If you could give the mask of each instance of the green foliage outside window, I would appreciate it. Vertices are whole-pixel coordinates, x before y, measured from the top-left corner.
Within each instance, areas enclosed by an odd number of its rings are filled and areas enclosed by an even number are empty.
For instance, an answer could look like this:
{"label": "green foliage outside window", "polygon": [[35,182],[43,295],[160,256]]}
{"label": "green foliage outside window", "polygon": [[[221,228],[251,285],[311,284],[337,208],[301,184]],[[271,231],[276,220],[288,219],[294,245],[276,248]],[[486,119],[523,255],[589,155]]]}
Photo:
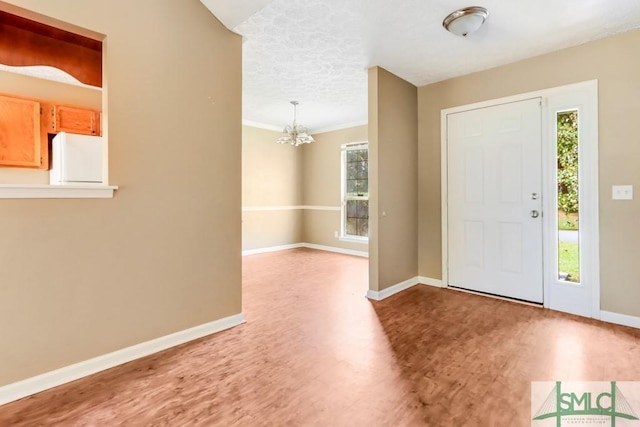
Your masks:
{"label": "green foliage outside window", "polygon": [[557,114],[557,144],[558,192],[558,209],[567,213],[573,213],[578,212],[579,206],[578,190],[579,186],[578,175],[578,111],[571,111]]}
{"label": "green foliage outside window", "polygon": [[369,192],[368,183],[368,148],[350,149],[346,151],[345,165],[346,171],[346,199],[345,226],[344,233],[348,236],[368,237],[368,220],[369,216],[368,201]]}
{"label": "green foliage outside window", "polygon": [[346,167],[347,177],[347,196],[368,197],[368,149],[362,149],[358,150],[351,150],[347,151]]}

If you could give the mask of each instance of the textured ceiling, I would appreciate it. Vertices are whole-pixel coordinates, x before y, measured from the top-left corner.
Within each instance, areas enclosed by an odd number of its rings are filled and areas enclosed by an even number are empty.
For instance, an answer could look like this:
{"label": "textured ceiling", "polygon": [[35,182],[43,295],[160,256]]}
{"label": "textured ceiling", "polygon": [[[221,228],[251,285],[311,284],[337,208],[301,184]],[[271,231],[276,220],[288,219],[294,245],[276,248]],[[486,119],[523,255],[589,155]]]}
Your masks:
{"label": "textured ceiling", "polygon": [[488,8],[490,16],[481,30],[465,39],[457,37],[445,31],[440,23],[453,10],[472,4],[458,0],[307,0],[235,0],[233,4],[244,7],[229,8],[230,0],[201,0],[228,27],[244,36],[243,53],[243,117],[246,121],[281,127],[292,120],[291,99],[300,101],[298,120],[314,131],[367,122],[367,68],[378,65],[418,86],[516,61],[640,27],[640,0],[541,0],[531,1],[483,0],[477,4]]}

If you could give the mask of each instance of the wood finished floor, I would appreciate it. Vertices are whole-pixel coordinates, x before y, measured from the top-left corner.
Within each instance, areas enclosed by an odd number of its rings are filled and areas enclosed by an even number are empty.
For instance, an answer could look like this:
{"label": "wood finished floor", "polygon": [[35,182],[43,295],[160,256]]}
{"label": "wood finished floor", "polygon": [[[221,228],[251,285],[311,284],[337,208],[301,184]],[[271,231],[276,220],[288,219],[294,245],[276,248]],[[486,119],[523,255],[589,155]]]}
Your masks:
{"label": "wood finished floor", "polygon": [[157,426],[510,426],[530,426],[530,380],[640,380],[640,330],[608,324],[510,302],[420,285],[378,303],[364,298],[367,286],[367,259],[303,249],[244,257],[243,284],[246,324],[95,375],[1,407],[0,425],[5,426]]}

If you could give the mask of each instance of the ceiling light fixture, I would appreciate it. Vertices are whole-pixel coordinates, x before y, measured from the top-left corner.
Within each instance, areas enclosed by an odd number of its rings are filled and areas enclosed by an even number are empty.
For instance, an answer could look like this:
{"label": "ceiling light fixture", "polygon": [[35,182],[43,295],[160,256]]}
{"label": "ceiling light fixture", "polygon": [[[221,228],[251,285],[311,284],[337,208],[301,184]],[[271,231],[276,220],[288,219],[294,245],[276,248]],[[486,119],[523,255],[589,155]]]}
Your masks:
{"label": "ceiling light fixture", "polygon": [[489,15],[487,9],[479,6],[474,6],[457,10],[448,15],[443,22],[443,27],[450,32],[456,35],[464,37],[478,30],[483,24]]}
{"label": "ceiling light fixture", "polygon": [[276,142],[281,144],[285,144],[287,143],[296,146],[303,144],[315,142],[312,136],[307,134],[307,130],[303,125],[298,125],[296,121],[297,117],[297,109],[298,101],[289,101],[294,107],[294,119],[292,125],[287,125],[284,129],[282,135],[278,138]]}

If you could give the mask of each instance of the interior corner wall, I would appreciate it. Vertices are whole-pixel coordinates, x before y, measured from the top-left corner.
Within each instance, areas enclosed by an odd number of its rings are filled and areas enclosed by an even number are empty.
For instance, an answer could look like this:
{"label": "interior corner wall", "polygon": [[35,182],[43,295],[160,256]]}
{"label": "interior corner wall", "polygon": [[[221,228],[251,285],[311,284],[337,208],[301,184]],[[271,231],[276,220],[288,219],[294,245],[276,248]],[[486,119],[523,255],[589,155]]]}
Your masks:
{"label": "interior corner wall", "polygon": [[243,125],[242,140],[242,251],[300,243],[302,238],[302,221],[303,213],[300,208],[302,185],[301,165],[302,147],[295,147],[288,144],[276,144],[276,140],[281,133]]}
{"label": "interior corner wall", "polygon": [[242,38],[224,28],[199,0],[82,0],[9,0],[10,4],[107,35],[106,65],[110,183],[121,186],[113,199],[0,199],[0,261],[0,386],[8,384],[159,337],[241,313],[241,162]]}
{"label": "interior corner wall", "polygon": [[440,117],[442,109],[590,80],[597,79],[599,87],[599,155],[601,310],[640,317],[640,262],[640,220],[640,204],[639,200],[625,201],[611,200],[611,186],[618,184],[640,185],[640,146],[637,142],[640,134],[640,121],[637,117],[640,110],[640,81],[637,71],[640,67],[640,29],[507,65],[419,88],[419,118],[420,258],[420,275],[437,279],[442,277],[441,208],[441,140]]}
{"label": "interior corner wall", "polygon": [[374,67],[369,70],[369,146],[370,162],[369,166],[370,182],[370,290],[379,291],[418,276],[418,117],[417,88],[380,67]]}
{"label": "interior corner wall", "polygon": [[307,243],[363,252],[368,250],[367,244],[342,241],[334,234],[340,232],[341,224],[341,146],[347,143],[368,141],[368,126],[364,125],[335,131],[314,134],[315,143],[300,147],[302,155],[303,197],[303,227],[302,240]]}

